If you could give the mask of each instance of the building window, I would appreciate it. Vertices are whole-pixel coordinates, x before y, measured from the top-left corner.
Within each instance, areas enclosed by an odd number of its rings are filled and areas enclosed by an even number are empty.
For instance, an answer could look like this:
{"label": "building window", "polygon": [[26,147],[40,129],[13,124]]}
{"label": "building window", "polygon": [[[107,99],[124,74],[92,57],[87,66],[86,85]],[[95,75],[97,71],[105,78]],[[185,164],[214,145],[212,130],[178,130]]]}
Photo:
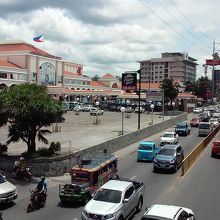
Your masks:
{"label": "building window", "polygon": [[63,81],[63,77],[62,76],[58,76],[58,83],[62,83]]}
{"label": "building window", "polygon": [[0,72],[0,78],[2,78],[7,79],[7,73]]}
{"label": "building window", "polygon": [[40,68],[40,72],[41,80],[40,79],[41,84],[46,85],[55,85],[55,77],[56,79],[55,70],[55,66],[51,63],[49,62],[45,62],[41,64],[39,68]]}

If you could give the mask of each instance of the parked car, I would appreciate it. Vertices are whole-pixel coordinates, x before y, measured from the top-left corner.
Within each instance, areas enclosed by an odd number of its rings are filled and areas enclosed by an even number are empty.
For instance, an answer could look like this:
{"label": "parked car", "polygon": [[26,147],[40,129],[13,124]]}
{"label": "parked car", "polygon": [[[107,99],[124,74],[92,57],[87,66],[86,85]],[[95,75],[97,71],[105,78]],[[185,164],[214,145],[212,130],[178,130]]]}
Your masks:
{"label": "parked car", "polygon": [[[142,107],[140,107],[140,112],[140,113],[144,113],[145,111],[146,110]],[[138,113],[139,111],[139,107],[136,107],[134,111],[136,113]]]}
{"label": "parked car", "polygon": [[186,135],[190,134],[191,128],[188,124],[187,122],[180,122],[182,123],[177,123],[175,130],[175,132],[179,135],[183,135],[188,136]]}
{"label": "parked car", "polygon": [[190,121],[190,126],[193,127],[198,127],[200,122],[199,118],[192,118]]}
{"label": "parked car", "polygon": [[82,220],[100,219],[118,220],[127,219],[131,216],[136,212],[140,212],[142,208],[143,202],[143,197],[145,188],[144,184],[136,181],[126,180],[120,179],[116,180],[110,180],[106,183],[100,187],[100,188],[96,193],[94,197],[87,203],[82,212],[81,217]]}
{"label": "parked car", "polygon": [[214,156],[220,155],[220,140],[215,140],[217,141],[213,141],[211,152],[211,157],[216,157]]}
{"label": "parked car", "polygon": [[131,107],[126,107],[125,109],[125,113],[133,113],[134,111],[135,110]]}
{"label": "parked car", "polygon": [[213,125],[209,122],[200,122],[198,129],[198,136],[205,136],[209,135],[212,131],[213,129]]}
{"label": "parked car", "polygon": [[4,177],[1,173],[0,175],[0,204],[5,203],[7,203],[13,201],[17,198],[18,194],[16,186],[6,180],[5,175]]}
{"label": "parked car", "polygon": [[212,127],[217,127],[219,124],[219,119],[217,118],[210,118],[209,122],[214,126]]}
{"label": "parked car", "polygon": [[137,159],[138,163],[140,161],[153,161],[154,159],[154,158],[159,151],[160,147],[159,149],[154,142],[148,141],[144,141],[140,142],[140,143],[138,147],[137,154]]}
{"label": "parked car", "polygon": [[82,109],[83,108],[79,105],[75,105],[73,109],[75,111],[81,111]]}
{"label": "parked car", "polygon": [[88,105],[84,104],[86,105],[82,105],[81,110],[84,112],[88,112],[92,109],[91,108],[95,107],[92,105]]}
{"label": "parked car", "polygon": [[172,131],[167,131],[169,132],[166,132],[161,136],[160,141],[160,145],[171,144],[177,144],[179,139],[179,137],[177,133]]}
{"label": "parked car", "polygon": [[103,115],[104,114],[104,110],[100,109],[101,108],[92,107],[90,110],[90,115]]}
{"label": "parked car", "polygon": [[202,113],[203,111],[203,109],[201,108],[194,108],[193,111],[193,113]]}
{"label": "parked car", "polygon": [[182,148],[180,144],[176,144],[178,145],[166,145],[160,149],[160,150],[154,159],[153,164],[153,168],[156,173],[159,169],[169,170],[173,170],[175,172],[177,172],[178,168],[182,165],[182,162],[184,158],[184,153]]}
{"label": "parked car", "polygon": [[166,220],[164,219],[171,220],[195,220],[195,216],[192,210],[188,208],[170,205],[154,204],[149,208],[146,208],[146,211],[143,215],[141,219],[142,220]]}

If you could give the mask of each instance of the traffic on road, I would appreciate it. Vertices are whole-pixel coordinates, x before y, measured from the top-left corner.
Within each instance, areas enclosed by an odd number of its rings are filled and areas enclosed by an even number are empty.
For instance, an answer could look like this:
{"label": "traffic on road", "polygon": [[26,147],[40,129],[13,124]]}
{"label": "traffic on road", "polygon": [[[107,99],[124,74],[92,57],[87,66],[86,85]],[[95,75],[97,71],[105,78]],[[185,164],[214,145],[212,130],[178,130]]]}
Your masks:
{"label": "traffic on road", "polygon": [[[207,118],[203,119],[204,113],[202,115],[198,128],[189,126],[189,121],[180,123],[160,133],[146,138],[140,142],[127,147],[116,153],[109,158],[101,159],[93,164],[95,158],[88,158],[71,171],[71,175],[62,177],[57,181],[48,178],[48,189],[45,206],[27,214],[26,209],[29,198],[28,190],[31,190],[37,184],[32,179],[32,183],[22,182],[10,178],[11,183],[17,186],[12,190],[18,192],[18,198],[14,197],[15,202],[7,201],[1,204],[3,212],[3,219],[55,219],[72,219],[76,220],[80,219],[85,220],[99,219],[122,220],[127,218],[132,219],[171,219],[177,220],[190,219],[197,219],[198,211],[200,208],[201,201],[193,203],[188,201],[187,197],[188,193],[194,193],[192,188],[187,192],[181,192],[181,181],[179,175],[179,169],[184,158],[204,137],[200,137],[199,132],[199,127]],[[216,140],[209,156],[219,152],[216,149],[219,145]],[[0,192],[1,197],[10,192]],[[148,207],[145,212],[141,207]],[[2,176],[4,180],[6,183],[6,178]],[[173,201],[172,206],[169,201]],[[198,218],[199,219],[208,219],[206,218]],[[211,114],[207,117],[211,118]],[[162,139],[165,135],[166,139]]]}

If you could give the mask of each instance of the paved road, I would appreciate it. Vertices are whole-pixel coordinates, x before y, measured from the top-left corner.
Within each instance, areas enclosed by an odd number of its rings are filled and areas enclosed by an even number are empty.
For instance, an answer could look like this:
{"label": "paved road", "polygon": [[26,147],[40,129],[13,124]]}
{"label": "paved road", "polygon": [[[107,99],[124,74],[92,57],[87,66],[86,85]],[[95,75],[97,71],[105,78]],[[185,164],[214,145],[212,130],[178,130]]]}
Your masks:
{"label": "paved road", "polygon": [[[99,116],[101,123],[97,125],[93,125],[93,121],[97,116],[90,116],[89,112],[81,112],[80,115],[76,115],[71,111],[65,114],[64,116],[66,119],[64,123],[59,123],[58,126],[61,126],[61,132],[51,134],[46,136],[49,142],[56,141],[60,141],[62,145],[62,151],[63,153],[77,150],[93,146],[94,145],[99,144],[112,139],[118,137],[118,131],[120,131],[122,126],[122,113],[118,112],[105,112],[104,115]],[[131,118],[124,118],[124,134],[129,133],[137,130],[138,114],[131,113]],[[27,146],[23,141],[18,143],[10,144],[9,147],[9,154],[19,154],[27,150]],[[141,128],[148,127],[151,120],[151,115],[142,113],[141,116]],[[0,142],[5,142],[7,139],[7,127],[2,127],[0,130]],[[153,119],[155,124],[162,121],[161,115],[159,115],[156,112]],[[42,143],[36,141],[38,147],[46,146]],[[166,120],[170,118],[170,115],[164,118]],[[52,130],[52,126],[48,129]]]}
{"label": "paved road", "polygon": [[[184,205],[190,207],[192,203],[191,199],[194,192],[194,188],[189,188],[185,184],[184,193],[181,193],[182,189],[179,182],[184,181],[185,177],[180,179],[180,170],[176,174],[166,173],[152,173],[152,163],[136,163],[136,148],[138,143],[137,143],[115,153],[119,156],[119,173],[121,177],[134,178],[145,183],[146,187],[144,202],[145,206],[148,206],[156,202],[166,203],[170,202],[174,204],[178,201],[178,205]],[[19,185],[18,188],[20,192],[20,196],[13,207],[8,208],[7,206],[4,212],[5,219],[16,219],[20,220],[33,219],[45,219],[52,220],[64,219],[68,220],[73,219],[80,219],[80,214],[82,210],[82,207],[73,207],[75,206],[63,207],[59,206],[58,190],[57,183],[69,180],[68,176],[64,177],[50,178],[49,185],[50,186],[48,195],[48,199],[46,207],[37,211],[27,214],[24,212],[27,205],[29,195],[27,193],[28,188],[32,188],[34,186],[23,186]],[[186,155],[190,152],[193,147],[200,142],[203,138],[197,136],[197,128],[193,128],[191,134],[186,137],[180,137],[179,141],[183,147]],[[161,134],[159,133],[147,139],[158,142],[159,138]],[[200,202],[198,202],[191,207],[196,210],[200,210]],[[134,220],[139,219],[143,212],[133,217]],[[213,219],[211,218],[197,218],[202,220]],[[196,186],[196,179],[193,184]]]}

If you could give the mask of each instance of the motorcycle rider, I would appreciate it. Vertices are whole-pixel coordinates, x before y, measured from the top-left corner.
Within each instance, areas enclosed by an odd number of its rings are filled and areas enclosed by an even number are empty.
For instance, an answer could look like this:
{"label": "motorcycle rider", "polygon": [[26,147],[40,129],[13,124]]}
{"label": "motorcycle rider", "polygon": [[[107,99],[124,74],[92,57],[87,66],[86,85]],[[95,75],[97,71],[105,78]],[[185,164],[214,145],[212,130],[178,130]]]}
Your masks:
{"label": "motorcycle rider", "polygon": [[19,159],[18,157],[18,159],[14,161],[14,172],[16,175],[19,169],[19,161],[20,163]]}
{"label": "motorcycle rider", "polygon": [[45,198],[46,201],[47,193],[48,185],[46,179],[45,181],[45,176],[43,176],[39,179],[41,180],[39,181],[35,190],[36,196],[38,197],[39,201],[40,204]]}

